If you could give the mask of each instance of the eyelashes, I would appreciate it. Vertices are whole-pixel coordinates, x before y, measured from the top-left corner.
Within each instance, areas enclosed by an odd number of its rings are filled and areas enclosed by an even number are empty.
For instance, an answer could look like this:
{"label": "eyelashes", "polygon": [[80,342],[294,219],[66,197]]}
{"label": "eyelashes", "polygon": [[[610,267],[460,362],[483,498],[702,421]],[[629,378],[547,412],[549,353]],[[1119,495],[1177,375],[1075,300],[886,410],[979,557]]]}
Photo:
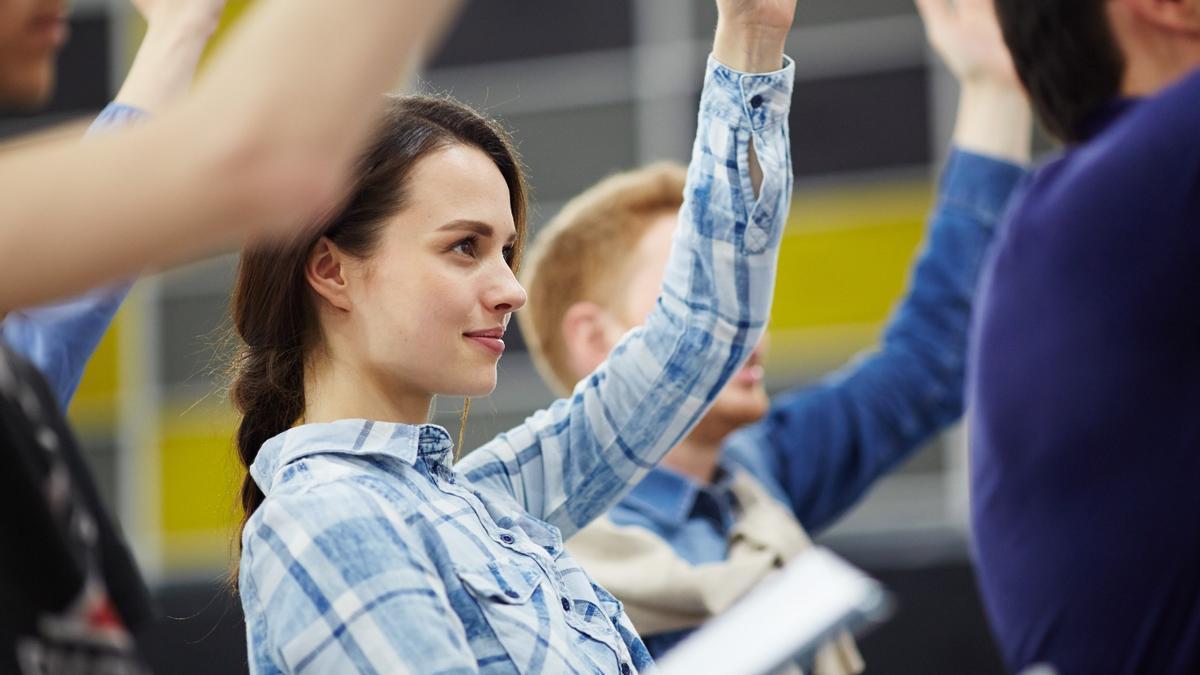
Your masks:
{"label": "eyelashes", "polygon": [[477,253],[478,237],[474,236],[469,236],[458,241],[450,247],[449,251],[472,258],[477,258]]}
{"label": "eyelashes", "polygon": [[[471,235],[455,242],[447,251],[473,259],[478,259],[480,254],[479,249],[479,237],[476,235]],[[511,244],[503,247],[502,251],[502,255],[506,264],[510,267],[512,266],[515,253],[515,246]]]}

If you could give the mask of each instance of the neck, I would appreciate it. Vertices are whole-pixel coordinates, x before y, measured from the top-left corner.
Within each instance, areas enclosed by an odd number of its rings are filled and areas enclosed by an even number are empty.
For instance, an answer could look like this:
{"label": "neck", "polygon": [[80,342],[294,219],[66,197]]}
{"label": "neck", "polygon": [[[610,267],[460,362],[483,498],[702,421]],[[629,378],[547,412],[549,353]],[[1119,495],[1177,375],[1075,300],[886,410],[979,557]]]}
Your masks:
{"label": "neck", "polygon": [[1169,32],[1132,17],[1123,17],[1124,20],[1114,22],[1114,33],[1125,59],[1125,70],[1121,84],[1122,95],[1126,97],[1143,97],[1153,95],[1172,84],[1193,70],[1200,66],[1200,33],[1193,31],[1177,31]]}
{"label": "neck", "polygon": [[1122,94],[1126,97],[1142,97],[1151,96],[1174,83],[1200,65],[1200,50],[1187,59],[1158,59],[1156,53],[1128,60],[1122,83]]}
{"label": "neck", "polygon": [[305,370],[305,402],[304,423],[320,423],[346,419],[367,419],[376,421],[412,424],[421,424],[427,422],[432,399],[431,394],[406,390],[383,381],[357,364],[328,353],[323,353],[311,359]]}
{"label": "neck", "polygon": [[703,419],[699,426],[688,436],[670,451],[661,462],[663,466],[688,477],[703,485],[708,485],[713,481],[721,454],[721,449],[727,433],[716,429],[707,428]]}

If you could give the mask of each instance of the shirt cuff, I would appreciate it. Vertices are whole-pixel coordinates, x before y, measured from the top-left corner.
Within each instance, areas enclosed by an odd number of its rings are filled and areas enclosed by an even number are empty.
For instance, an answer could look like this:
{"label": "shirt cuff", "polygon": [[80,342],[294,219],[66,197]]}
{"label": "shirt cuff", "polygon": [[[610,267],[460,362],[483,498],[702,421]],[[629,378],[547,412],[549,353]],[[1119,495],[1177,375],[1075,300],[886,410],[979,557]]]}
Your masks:
{"label": "shirt cuff", "polygon": [[954,147],[951,151],[944,170],[939,189],[939,201],[973,212],[985,223],[996,223],[1005,210],[1015,189],[1030,174],[1023,166]]}
{"label": "shirt cuff", "polygon": [[147,112],[134,106],[114,101],[108,104],[100,113],[89,128],[88,133],[92,134],[115,128],[125,127],[142,120],[149,116]]}
{"label": "shirt cuff", "polygon": [[757,131],[786,122],[791,100],[794,81],[795,64],[791,58],[785,55],[782,69],[767,73],[745,73],[728,68],[709,55],[705,83],[705,96],[701,103],[701,111],[714,116],[732,125],[741,126],[748,120],[751,129]]}

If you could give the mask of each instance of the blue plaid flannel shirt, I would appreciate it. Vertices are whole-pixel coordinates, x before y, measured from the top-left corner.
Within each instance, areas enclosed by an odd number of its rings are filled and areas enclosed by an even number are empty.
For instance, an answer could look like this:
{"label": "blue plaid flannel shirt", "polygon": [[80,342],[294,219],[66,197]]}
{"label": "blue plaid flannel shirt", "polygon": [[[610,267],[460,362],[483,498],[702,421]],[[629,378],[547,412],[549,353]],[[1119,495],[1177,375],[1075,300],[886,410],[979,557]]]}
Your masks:
{"label": "blue plaid flannel shirt", "polygon": [[[768,318],[780,241],[793,185],[787,123],[794,67],[789,59],[779,72],[752,75],[735,72],[709,59],[681,218],[659,303],[644,326],[629,333],[596,372],[579,384],[570,397],[556,402],[451,466],[452,441],[442,427],[352,420],[297,426],[264,444],[250,472],[267,497],[244,528],[240,582],[252,672],[477,673],[633,673],[652,661],[617,599],[593,582],[564,549],[562,540],[607,510],[693,427],[760,338]],[[764,179],[756,199],[748,172],[752,141]]]}

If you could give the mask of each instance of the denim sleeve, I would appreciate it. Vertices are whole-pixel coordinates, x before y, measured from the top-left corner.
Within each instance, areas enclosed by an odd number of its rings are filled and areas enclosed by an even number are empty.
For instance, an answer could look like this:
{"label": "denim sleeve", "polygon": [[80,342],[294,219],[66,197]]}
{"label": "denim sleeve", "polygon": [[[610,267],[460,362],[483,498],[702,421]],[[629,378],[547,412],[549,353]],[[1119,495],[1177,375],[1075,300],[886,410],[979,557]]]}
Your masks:
{"label": "denim sleeve", "polygon": [[[529,513],[558,527],[566,538],[606,510],[693,427],[760,339],[769,315],[779,244],[787,215],[792,183],[787,120],[795,67],[789,58],[780,72],[753,75],[735,72],[710,59],[701,99],[698,124],[680,217],[659,301],[644,326],[628,333],[596,371],[582,380],[570,396],[531,416],[526,422],[465,457],[459,468],[477,486],[510,493]],[[751,184],[749,156],[752,142],[762,169],[763,182],[756,198]]]}
{"label": "denim sleeve", "polygon": [[765,420],[733,436],[725,449],[731,459],[746,467],[790,505],[799,521],[812,533],[825,527],[851,507],[877,479],[962,415],[967,341],[971,312],[980,271],[997,222],[1026,171],[1016,165],[955,149],[951,154],[941,180],[925,249],[916,264],[906,296],[894,312],[879,349],[865,355],[816,384],[777,396]]}
{"label": "denim sleeve", "polygon": [[[90,291],[72,299],[31,309],[12,311],[2,322],[3,337],[12,348],[33,363],[47,379],[62,409],[66,409],[76,391],[86,365],[132,286],[133,280],[128,280]],[[135,107],[112,102],[101,112],[88,131],[89,135],[131,124],[145,117],[145,113]]]}

